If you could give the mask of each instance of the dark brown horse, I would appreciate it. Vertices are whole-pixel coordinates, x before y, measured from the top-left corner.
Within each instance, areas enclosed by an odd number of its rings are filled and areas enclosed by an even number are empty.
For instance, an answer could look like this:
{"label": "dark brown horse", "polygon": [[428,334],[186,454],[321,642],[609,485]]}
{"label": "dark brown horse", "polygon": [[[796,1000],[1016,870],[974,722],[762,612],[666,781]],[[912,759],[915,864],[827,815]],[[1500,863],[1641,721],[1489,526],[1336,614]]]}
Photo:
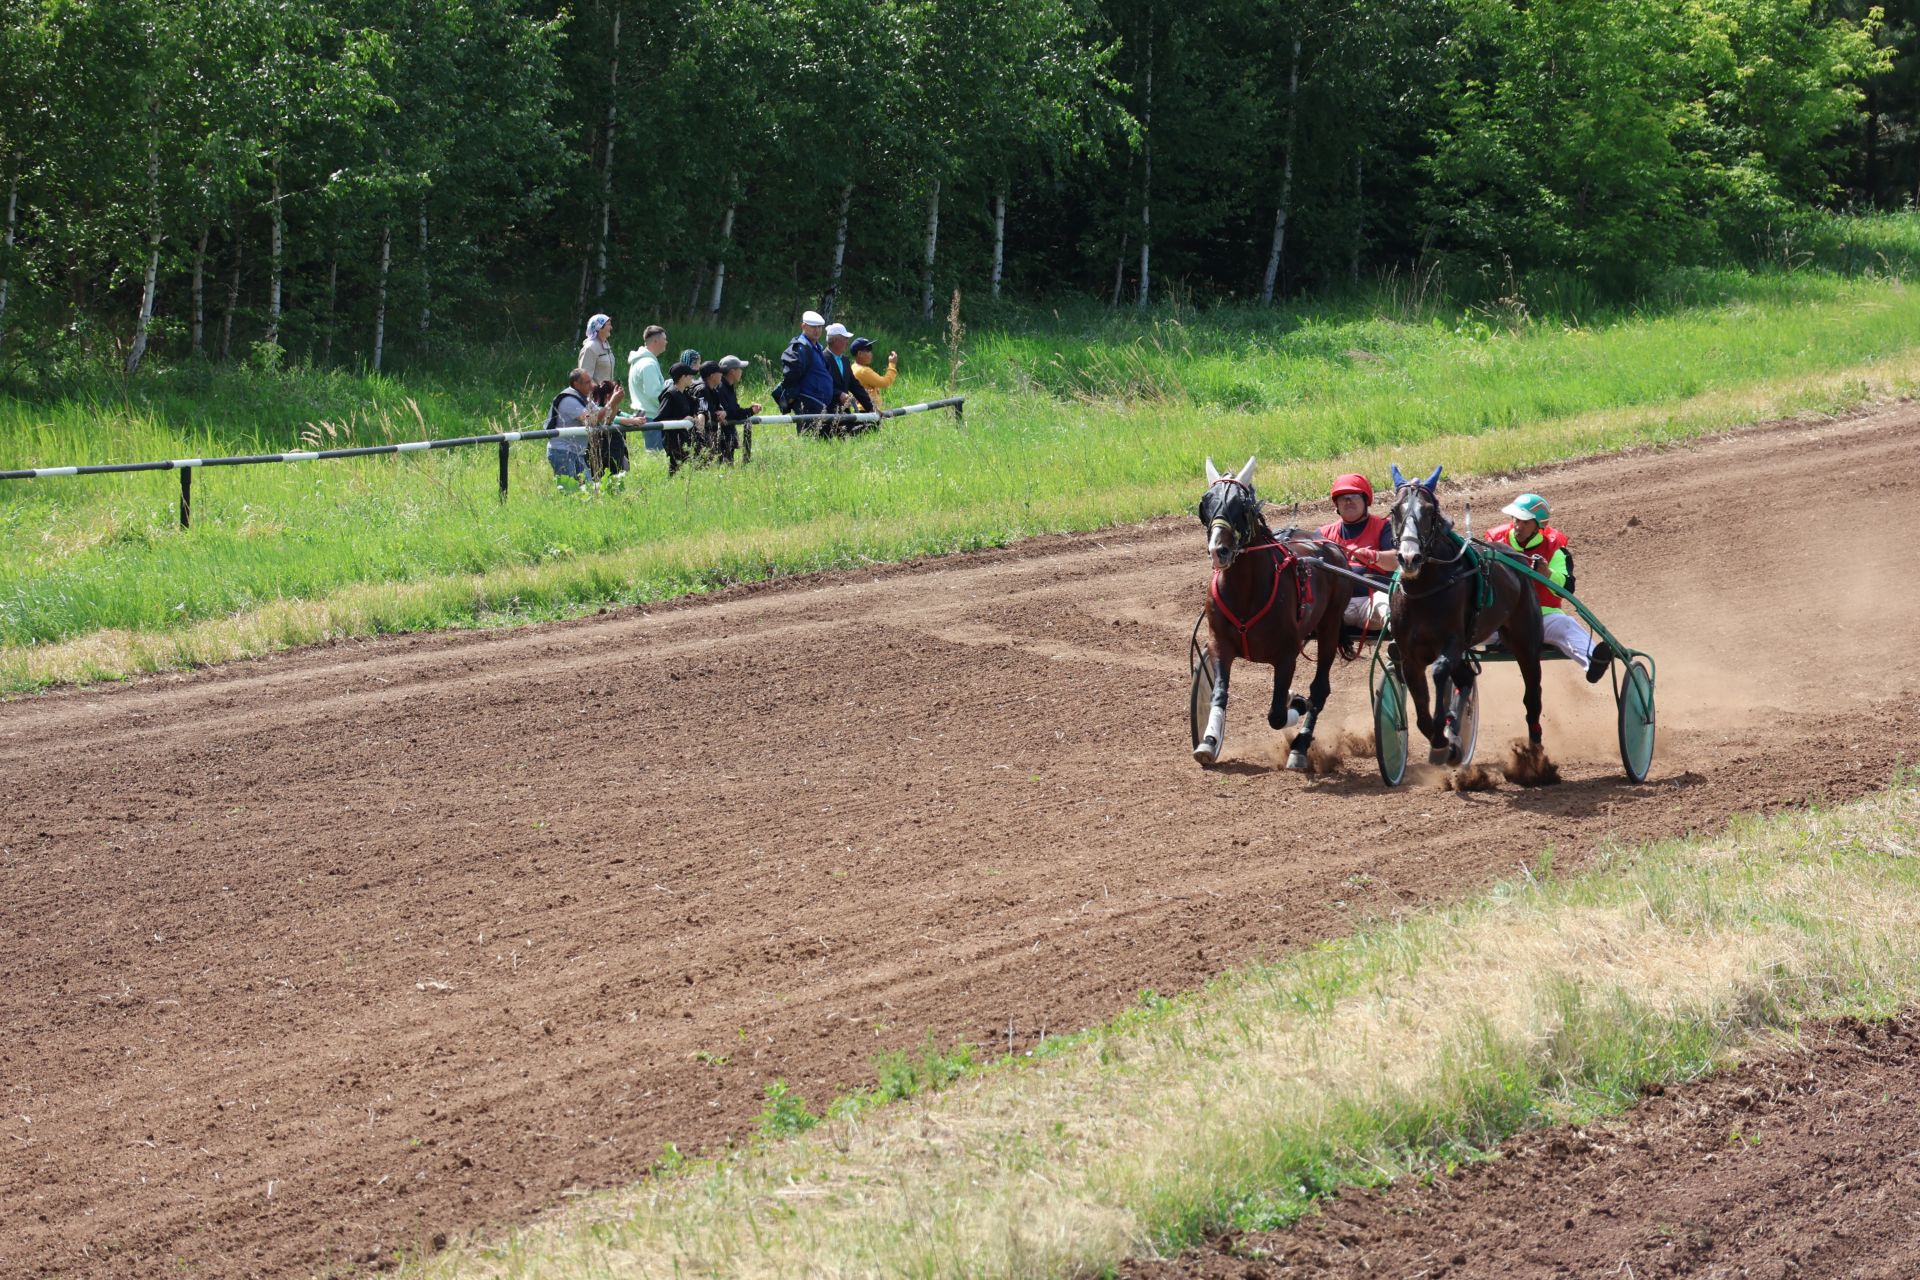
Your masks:
{"label": "dark brown horse", "polygon": [[[1524,701],[1530,742],[1541,742],[1541,658],[1544,642],[1540,609],[1528,581],[1496,556],[1470,548],[1442,513],[1435,492],[1442,468],[1423,481],[1405,480],[1394,466],[1395,502],[1391,512],[1391,533],[1399,559],[1399,585],[1391,597],[1390,614],[1397,661],[1414,705],[1418,729],[1429,740],[1431,763],[1458,763],[1460,747],[1454,690],[1465,700],[1477,675],[1465,651],[1499,631],[1504,646],[1512,652],[1524,683]],[[1426,674],[1431,665],[1434,683],[1433,707],[1443,712],[1437,720],[1430,711]]]}
{"label": "dark brown horse", "polygon": [[[1301,722],[1285,767],[1306,770],[1315,724],[1330,693],[1329,670],[1339,647],[1340,621],[1353,589],[1346,579],[1319,570],[1320,561],[1343,565],[1335,552],[1319,547],[1305,559],[1276,539],[1266,522],[1253,487],[1253,458],[1238,474],[1224,475],[1207,459],[1208,490],[1199,504],[1198,515],[1207,532],[1212,575],[1206,614],[1209,636],[1207,648],[1215,672],[1208,726],[1193,754],[1203,766],[1217,762],[1222,747],[1231,667],[1237,658],[1275,667],[1274,691],[1267,722],[1276,731]],[[1291,696],[1291,682],[1300,653],[1309,638],[1318,642],[1316,671],[1306,700]]]}

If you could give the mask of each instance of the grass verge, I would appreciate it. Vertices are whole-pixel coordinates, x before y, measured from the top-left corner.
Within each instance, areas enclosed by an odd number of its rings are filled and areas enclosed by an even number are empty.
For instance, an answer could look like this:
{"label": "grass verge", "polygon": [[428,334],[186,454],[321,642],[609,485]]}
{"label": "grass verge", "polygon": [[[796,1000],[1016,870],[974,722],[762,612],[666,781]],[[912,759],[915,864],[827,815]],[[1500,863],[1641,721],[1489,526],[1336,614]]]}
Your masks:
{"label": "grass verge", "polygon": [[902,1104],[834,1109],[791,1139],[759,1141],[712,1160],[681,1161],[633,1189],[596,1196],[496,1243],[464,1243],[404,1270],[410,1280],[787,1275],[1027,1276],[1096,1273],[1137,1252],[1177,1248],[1227,1224],[1270,1228],[1295,1218],[1329,1189],[1465,1160],[1516,1129],[1625,1107],[1645,1082],[1700,1075],[1754,1033],[1812,1017],[1885,1014],[1920,999],[1920,773],[1907,772],[1888,792],[1845,806],[1735,822],[1723,835],[1615,851],[1578,877],[1556,878],[1548,858],[1477,900],[1368,930],[1273,964],[1230,972],[1189,997],[1149,1000],[1103,1029],[1053,1043],[1016,1070],[987,1069]]}
{"label": "grass verge", "polygon": [[[777,428],[763,432],[752,468],[688,471],[670,481],[649,457],[619,494],[556,495],[538,445],[515,451],[510,501],[498,503],[491,450],[204,472],[196,483],[194,529],[178,530],[170,474],[7,482],[0,494],[0,691],[209,663],[330,637],[535,620],[808,570],[999,544],[1040,532],[1082,530],[1186,509],[1196,496],[1201,456],[1265,458],[1262,492],[1315,504],[1334,469],[1445,461],[1457,471],[1499,471],[1622,444],[1670,439],[1807,409],[1830,410],[1908,392],[1920,381],[1920,293],[1895,280],[1802,274],[1700,279],[1674,308],[1560,322],[1505,310],[1444,315],[1382,295],[1320,312],[1233,311],[1026,320],[970,338],[958,376],[971,401],[964,430],[943,414],[895,422],[877,437],[814,447]],[[0,401],[0,465],[40,465],[406,439],[538,423],[549,391],[535,352],[406,381],[303,370],[251,377],[201,368],[132,383],[118,400]],[[914,339],[896,404],[942,391],[948,360],[929,341]],[[713,349],[778,347],[775,331],[689,335]]]}
{"label": "grass verge", "polygon": [[[611,526],[595,536],[597,550],[558,546],[493,569],[349,581],[311,595],[274,587],[277,563],[255,559],[246,536],[228,538],[218,553],[188,548],[184,539],[169,539],[186,559],[165,564],[160,597],[139,564],[47,574],[39,588],[97,617],[74,636],[0,644],[0,693],[191,668],[337,638],[553,620],[605,605],[640,604],[787,575],[996,546],[1043,533],[1085,531],[1183,510],[1196,497],[1201,481],[1188,473],[1199,448],[1215,449],[1229,465],[1274,443],[1257,423],[1216,420],[1204,440],[1143,429],[1136,411],[1113,408],[1083,442],[1105,439],[1078,462],[1064,456],[1049,475],[1082,478],[1037,495],[988,456],[991,447],[949,427],[925,428],[949,439],[910,447],[947,453],[946,464],[988,467],[1012,482],[956,507],[912,506],[911,495],[888,486],[885,455],[851,460],[851,484],[868,483],[870,500],[790,521],[767,521],[744,496],[735,517],[630,541]],[[1504,472],[1628,446],[1679,442],[1728,428],[1806,412],[1831,413],[1914,394],[1920,387],[1920,349],[1826,374],[1767,380],[1660,404],[1606,409],[1423,439],[1414,451],[1383,445],[1325,457],[1267,458],[1258,475],[1264,497],[1314,507],[1334,469],[1385,473],[1389,461],[1444,460],[1454,477]],[[211,618],[193,619],[187,601],[219,584],[229,592],[257,578],[259,599]],[[308,532],[293,554],[330,564],[342,545]],[[109,625],[124,594],[127,612],[185,620],[138,627]],[[771,487],[766,477],[708,476],[719,485]],[[586,505],[618,518],[616,503],[554,500],[549,506]],[[1162,458],[1156,469],[1139,473],[1143,452]],[[477,513],[468,536],[487,537]],[[187,598],[165,608],[171,589]],[[384,537],[376,521],[364,536]]]}

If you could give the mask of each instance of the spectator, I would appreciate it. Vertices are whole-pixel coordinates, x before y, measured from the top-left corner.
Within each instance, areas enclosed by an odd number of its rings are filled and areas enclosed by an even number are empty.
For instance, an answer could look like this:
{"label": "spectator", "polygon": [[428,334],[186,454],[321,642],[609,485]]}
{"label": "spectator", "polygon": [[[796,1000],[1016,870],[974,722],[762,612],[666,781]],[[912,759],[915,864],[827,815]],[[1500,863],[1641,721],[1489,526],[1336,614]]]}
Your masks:
{"label": "spectator", "polygon": [[629,357],[628,382],[634,408],[643,418],[656,413],[660,397],[666,386],[666,380],[659,360],[667,344],[666,331],[659,325],[650,325],[644,331],[642,347],[631,352]]}
{"label": "spectator", "polygon": [[[839,396],[829,357],[819,342],[826,323],[819,313],[809,310],[803,314],[800,334],[793,339],[781,356],[782,379],[775,393],[776,401],[786,413],[798,415],[825,413],[830,406],[839,407]],[[797,430],[803,435],[818,432],[819,423],[796,423]]]}
{"label": "spectator", "polygon": [[[604,426],[589,431],[587,438],[587,460],[589,472],[596,480],[607,471],[623,475],[629,471],[629,455],[625,433]],[[621,420],[617,412],[620,398],[624,396],[624,389],[614,382],[607,380],[595,382],[590,397],[595,407],[609,410],[608,416],[616,425]]]}
{"label": "spectator", "polygon": [[[872,402],[866,389],[853,375],[851,362],[847,354],[852,334],[845,326],[836,323],[826,329],[826,345],[840,405],[847,410],[860,413],[873,413]],[[836,424],[841,434],[851,434],[877,428],[877,423],[844,422]]]}
{"label": "spectator", "polygon": [[596,384],[603,382],[611,383],[615,376],[615,359],[610,345],[611,316],[596,313],[587,323],[586,334],[578,355],[577,366],[585,370]]}
{"label": "spectator", "polygon": [[[617,410],[618,396],[610,396],[610,405],[597,407],[591,402],[593,384],[587,370],[575,367],[568,376],[568,387],[555,397],[544,429],[555,430],[600,425]],[[583,435],[549,438],[547,446],[547,458],[557,477],[563,480],[570,477],[582,485],[589,481],[587,441]]]}
{"label": "spectator", "polygon": [[700,351],[689,348],[680,353],[679,362],[687,365],[697,371],[703,362]]}
{"label": "spectator", "polygon": [[719,394],[729,424],[739,430],[744,451],[743,460],[750,461],[752,424],[747,420],[763,412],[762,403],[755,402],[743,407],[737,399],[737,388],[743,378],[747,362],[738,356],[728,355],[719,360],[722,377]]}
{"label": "spectator", "polygon": [[702,442],[706,455],[713,459],[731,464],[738,445],[738,423],[730,419],[725,401],[724,372],[718,361],[707,361],[698,368],[699,382],[695,389],[696,397],[707,422]]}
{"label": "spectator", "polygon": [[692,421],[693,427],[663,427],[664,444],[669,463],[669,475],[675,474],[688,456],[690,435],[703,429],[706,421],[692,388],[696,370],[683,363],[674,363],[668,371],[669,382],[659,401],[657,419],[663,423],[685,420]]}
{"label": "spectator", "polygon": [[884,410],[884,402],[880,393],[892,388],[897,376],[897,352],[889,351],[886,372],[882,374],[872,368],[874,345],[871,339],[859,337],[854,339],[849,349],[854,363],[853,373],[860,384],[866,389],[875,411]]}

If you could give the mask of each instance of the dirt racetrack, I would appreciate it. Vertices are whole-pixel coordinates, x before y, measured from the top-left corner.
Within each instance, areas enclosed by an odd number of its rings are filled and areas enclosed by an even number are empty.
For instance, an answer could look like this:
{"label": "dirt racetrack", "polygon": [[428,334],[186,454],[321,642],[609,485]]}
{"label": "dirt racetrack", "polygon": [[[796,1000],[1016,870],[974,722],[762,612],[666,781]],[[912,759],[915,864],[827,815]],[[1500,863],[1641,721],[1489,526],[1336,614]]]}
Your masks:
{"label": "dirt racetrack", "polygon": [[[0,1096],[0,1276],[287,1275],[376,1260],[449,1231],[505,1226],[575,1190],[633,1178],[671,1142],[694,1150],[751,1130],[766,1082],[780,1076],[815,1103],[870,1078],[869,1055],[933,1035],[1002,1047],[1107,1018],[1144,988],[1185,989],[1227,965],[1345,931],[1361,918],[1476,889],[1552,847],[1564,866],[1608,840],[1686,832],[1744,810],[1864,793],[1920,754],[1913,549],[1920,541],[1920,410],[1903,406],[1867,418],[1767,427],[1679,449],[1601,458],[1534,475],[1579,549],[1581,590],[1621,636],[1659,658],[1660,753],[1649,785],[1626,785],[1613,752],[1613,702],[1560,662],[1547,669],[1547,743],[1568,779],[1550,790],[1383,791],[1367,758],[1320,779],[1281,772],[1260,673],[1237,682],[1223,768],[1202,772],[1187,754],[1186,643],[1205,586],[1201,530],[1185,519],[531,629],[343,644],[181,677],[0,704]],[[1520,730],[1515,674],[1488,673],[1483,754]],[[1338,670],[1330,728],[1365,729],[1364,674]],[[1474,488],[1481,528],[1514,483]]]}

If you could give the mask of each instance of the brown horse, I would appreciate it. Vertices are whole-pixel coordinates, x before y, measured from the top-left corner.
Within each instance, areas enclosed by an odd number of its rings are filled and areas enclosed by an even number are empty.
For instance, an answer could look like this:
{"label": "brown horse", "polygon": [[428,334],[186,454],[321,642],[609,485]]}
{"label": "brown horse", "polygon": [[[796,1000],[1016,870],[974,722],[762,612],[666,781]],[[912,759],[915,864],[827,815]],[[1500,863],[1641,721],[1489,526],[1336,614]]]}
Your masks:
{"label": "brown horse", "polygon": [[[1207,459],[1208,489],[1197,510],[1207,532],[1212,577],[1206,613],[1209,635],[1207,650],[1214,668],[1214,684],[1207,728],[1193,754],[1203,766],[1216,763],[1222,748],[1231,666],[1237,658],[1275,667],[1274,691],[1267,722],[1276,731],[1300,721],[1285,767],[1304,771],[1317,719],[1330,693],[1329,670],[1339,647],[1340,621],[1353,589],[1346,579],[1318,570],[1319,563],[1345,564],[1329,548],[1317,548],[1305,559],[1277,540],[1267,524],[1253,486],[1254,458],[1238,474],[1224,475]],[[1298,657],[1308,639],[1318,641],[1316,670],[1307,700],[1291,696],[1290,686]]]}
{"label": "brown horse", "polygon": [[[1494,555],[1473,549],[1442,514],[1435,490],[1442,468],[1423,481],[1406,481],[1395,464],[1392,474],[1396,498],[1391,513],[1391,534],[1398,553],[1399,583],[1389,602],[1394,651],[1413,703],[1418,729],[1428,739],[1432,764],[1458,764],[1460,749],[1457,709],[1471,690],[1477,673],[1465,652],[1499,630],[1504,646],[1512,652],[1524,683],[1524,700],[1530,742],[1541,742],[1541,659],[1544,641],[1540,609],[1528,581]],[[1431,665],[1434,682],[1433,707],[1443,711],[1438,720],[1430,711],[1426,672]]]}

